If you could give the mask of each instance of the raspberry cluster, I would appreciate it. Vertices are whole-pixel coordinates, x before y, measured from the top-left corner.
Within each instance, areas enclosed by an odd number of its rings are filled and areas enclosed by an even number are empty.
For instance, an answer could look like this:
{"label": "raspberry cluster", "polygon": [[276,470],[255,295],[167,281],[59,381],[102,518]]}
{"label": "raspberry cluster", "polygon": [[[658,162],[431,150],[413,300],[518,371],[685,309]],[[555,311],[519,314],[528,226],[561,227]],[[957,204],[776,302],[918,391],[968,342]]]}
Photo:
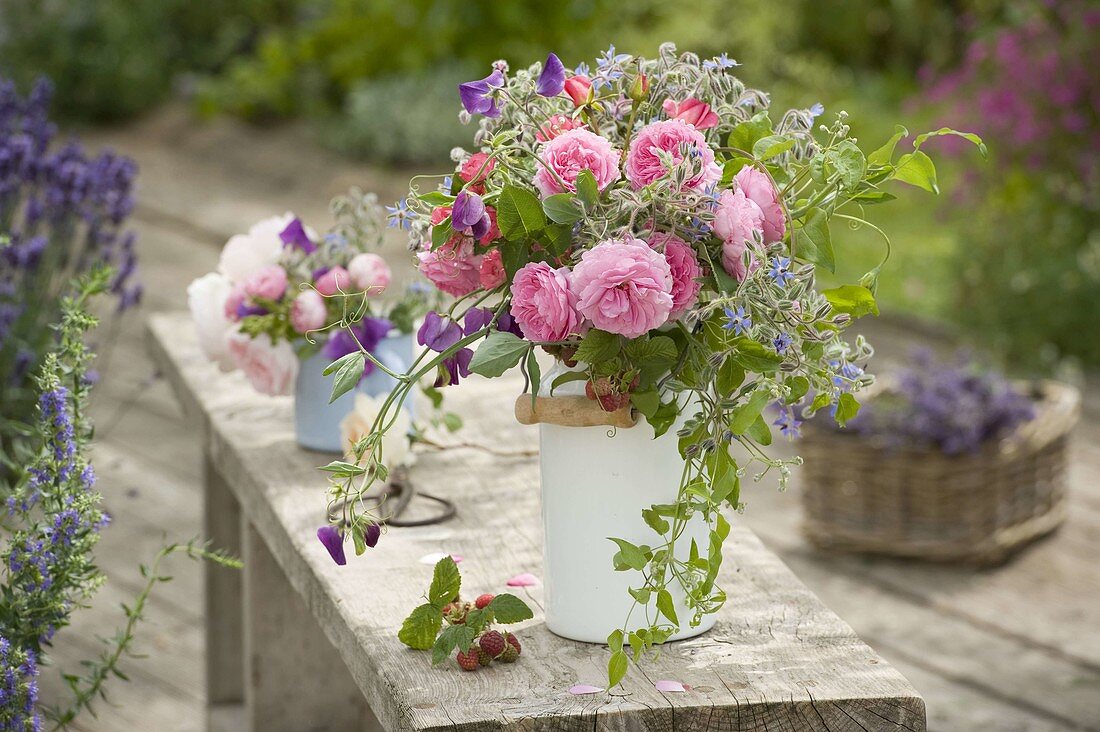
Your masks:
{"label": "raspberry cluster", "polygon": [[[494,661],[505,663],[514,663],[518,658],[522,649],[520,642],[514,634],[509,632],[504,634],[486,627],[475,639],[466,651],[459,650],[456,655],[457,664],[465,671],[475,671],[481,667],[488,666]],[[469,613],[486,609],[494,599],[493,594],[483,594],[472,603],[457,599],[442,608],[443,619],[451,625],[465,625]]]}

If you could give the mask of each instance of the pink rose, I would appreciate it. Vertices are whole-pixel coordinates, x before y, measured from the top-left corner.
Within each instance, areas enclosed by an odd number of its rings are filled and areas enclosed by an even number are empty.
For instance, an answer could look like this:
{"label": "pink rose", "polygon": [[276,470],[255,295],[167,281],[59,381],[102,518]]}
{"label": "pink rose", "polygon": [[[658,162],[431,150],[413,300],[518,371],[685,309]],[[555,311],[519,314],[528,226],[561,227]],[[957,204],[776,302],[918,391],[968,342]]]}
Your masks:
{"label": "pink rose", "polygon": [[456,236],[439,248],[418,253],[419,264],[418,268],[438,289],[455,297],[461,297],[477,289],[479,285],[479,274],[482,256],[474,254],[472,238]]}
{"label": "pink rose", "polygon": [[224,315],[230,322],[238,322],[241,318],[241,312],[247,301],[247,294],[243,283],[232,285],[224,303]]}
{"label": "pink rose", "polygon": [[598,328],[633,339],[665,323],[673,307],[672,289],[673,283],[669,264],[663,255],[653,250],[643,241],[636,239],[604,241],[583,253],[573,272],[573,286],[578,298],[578,310]]}
{"label": "pink rose", "polygon": [[292,327],[296,332],[301,334],[324,327],[327,319],[327,308],[325,300],[319,293],[311,289],[307,289],[298,294],[290,306],[289,320]]}
{"label": "pink rose", "polygon": [[357,290],[366,292],[367,296],[378,296],[388,287],[392,277],[390,268],[382,257],[374,253],[361,253],[352,258],[347,267],[347,271],[354,286]]}
{"label": "pink rose", "polygon": [[242,370],[252,385],[259,392],[270,396],[287,395],[292,393],[299,366],[298,359],[289,341],[273,343],[269,335],[263,334],[255,338],[237,332],[229,339],[228,348],[236,367]]}
{"label": "pink rose", "polygon": [[485,235],[479,239],[479,243],[484,246],[488,245],[502,237],[497,221],[496,209],[491,206],[486,206],[485,209],[489,217],[490,223],[489,229]]}
{"label": "pink rose", "polygon": [[583,170],[590,170],[594,175],[598,188],[602,190],[620,178],[619,166],[620,152],[613,149],[608,140],[586,129],[577,128],[563,133],[545,143],[540,152],[540,158],[544,164],[539,166],[534,178],[534,183],[544,197],[563,192],[575,192],[577,175]]}
{"label": "pink rose", "polygon": [[587,128],[586,124],[581,121],[565,115],[555,114],[550,117],[546,124],[542,126],[536,134],[536,140],[540,142],[545,142],[555,138],[568,130]]}
{"label": "pink rose", "polygon": [[481,287],[486,290],[494,290],[505,282],[506,278],[506,272],[502,263],[502,256],[499,249],[492,249],[483,256],[479,270],[479,282]]}
{"label": "pink rose", "polygon": [[765,173],[750,165],[746,165],[735,176],[736,185],[748,199],[756,203],[763,213],[763,224],[762,228],[765,245],[783,240],[786,230],[786,219],[783,208],[779,201],[777,192],[771,181]]}
{"label": "pink rose", "polygon": [[331,296],[340,292],[347,293],[351,290],[351,278],[347,270],[340,266],[334,266],[317,278],[314,284],[317,291],[322,295],[327,296]]}
{"label": "pink rose", "polygon": [[704,130],[717,126],[719,119],[716,113],[712,111],[710,105],[695,98],[690,97],[678,104],[671,99],[666,99],[661,106],[670,119],[680,119],[692,125],[698,130]]}
{"label": "pink rose", "polygon": [[288,280],[285,270],[277,264],[271,264],[262,267],[243,281],[243,288],[246,295],[251,298],[262,298],[267,300],[276,301],[281,299],[286,290]]}
{"label": "pink rose", "polygon": [[468,189],[475,193],[482,194],[485,189],[484,182],[495,166],[495,159],[490,159],[487,153],[477,152],[470,157],[460,168],[459,175],[460,179],[471,184]]}
{"label": "pink rose", "polygon": [[587,76],[581,75],[573,75],[564,82],[564,91],[570,98],[576,107],[580,107],[592,100],[592,82]]}
{"label": "pink rose", "polygon": [[560,341],[581,331],[583,319],[577,310],[577,298],[571,288],[568,268],[554,269],[544,262],[528,263],[517,272],[511,286],[512,300],[511,313],[526,338],[535,341]]}
{"label": "pink rose", "polygon": [[662,232],[655,232],[648,237],[648,244],[657,251],[662,251],[669,265],[672,278],[672,294],[673,305],[669,317],[669,321],[678,319],[690,310],[697,301],[701,286],[700,278],[702,273],[695,250],[687,243],[675,235]]}
{"label": "pink rose", "polygon": [[[747,274],[742,256],[748,246],[756,244],[755,233],[762,233],[764,216],[759,206],[740,190],[734,191],[725,190],[720,194],[711,230],[723,241],[722,262],[724,270],[739,281],[743,281]],[[754,263],[753,269],[759,265]]]}
{"label": "pink rose", "polygon": [[686,148],[691,159],[685,164],[693,166],[694,174],[684,182],[684,187],[691,189],[705,187],[720,180],[722,172],[702,133],[679,118],[651,123],[639,131],[630,145],[625,164],[626,176],[635,189],[640,188],[669,176],[669,171],[658,155],[658,150],[668,153],[677,165],[684,160]]}

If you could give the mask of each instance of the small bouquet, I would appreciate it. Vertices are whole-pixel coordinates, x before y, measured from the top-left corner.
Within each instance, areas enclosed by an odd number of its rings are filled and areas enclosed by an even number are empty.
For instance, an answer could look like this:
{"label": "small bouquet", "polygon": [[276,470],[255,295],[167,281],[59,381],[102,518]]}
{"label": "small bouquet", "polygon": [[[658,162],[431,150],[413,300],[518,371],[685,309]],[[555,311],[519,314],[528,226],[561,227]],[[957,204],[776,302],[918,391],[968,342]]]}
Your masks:
{"label": "small bouquet", "polygon": [[[358,499],[384,474],[383,437],[402,401],[427,370],[436,369],[441,384],[453,384],[471,372],[494,378],[515,367],[522,371],[533,398],[581,381],[594,409],[641,416],[659,437],[675,424],[684,468],[675,502],[644,507],[637,521],[653,529],[653,542],[642,546],[616,537],[615,567],[638,572],[629,594],[643,607],[656,598],[658,613],[646,612],[641,628],[625,625],[611,634],[610,682],[616,685],[627,669],[626,643],[638,658],[689,622],[694,627],[726,601],[716,582],[729,525],[721,508],[739,509],[740,480],[752,465],[761,467],[756,480],[774,470],[785,485],[793,462],[767,456],[772,426],[793,437],[802,419],[824,408],[843,424],[859,411],[855,393],[872,381],[859,367],[872,353],[860,337],[851,345],[841,337],[854,318],[878,312],[873,293],[881,264],[855,283],[824,290],[816,285],[816,268],[833,271],[837,254],[829,222],[881,231],[866,220],[866,208],[893,200],[885,185],[894,181],[937,192],[935,165],[921,147],[933,135],[958,135],[980,146],[977,136],[946,129],[916,136],[908,152],[895,149],[909,133],[901,126],[884,145],[867,154],[852,137],[843,110],[828,125],[818,125],[822,105],[772,114],[767,93],[748,88],[730,72],[736,63],[724,55],[705,60],[664,43],[653,60],[607,50],[593,68],[583,63],[570,72],[556,55],[513,74],[501,60],[485,78],[459,85],[463,121],[479,118],[473,152],[457,151],[452,174],[414,179],[407,199],[395,207],[395,218],[407,231],[422,274],[455,301],[444,311],[429,314],[417,337],[435,356],[419,362],[387,399],[371,432],[356,444],[357,470],[331,470],[330,504],[344,507],[330,528],[356,541],[378,521]],[[705,521],[710,540],[677,552],[686,521]],[[545,377],[534,355],[542,349],[559,359],[559,368]],[[687,618],[672,612],[671,591],[686,597]],[[764,409],[775,404],[780,415],[769,425]]]}

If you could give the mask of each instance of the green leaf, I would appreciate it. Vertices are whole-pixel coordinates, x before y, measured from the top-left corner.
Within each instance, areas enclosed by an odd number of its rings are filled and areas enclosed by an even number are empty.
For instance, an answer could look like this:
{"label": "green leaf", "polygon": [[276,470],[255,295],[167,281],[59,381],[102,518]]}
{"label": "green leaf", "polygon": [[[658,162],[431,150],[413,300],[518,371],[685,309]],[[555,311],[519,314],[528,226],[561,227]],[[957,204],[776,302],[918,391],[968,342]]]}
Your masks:
{"label": "green leaf", "polygon": [[[736,507],[739,497],[739,478],[737,474],[737,464],[729,456],[727,451],[725,457],[717,468],[713,470],[711,478],[712,488],[710,499],[714,504],[720,504],[727,499],[732,506]],[[695,551],[698,551],[696,546]]]}
{"label": "green leaf", "polygon": [[657,609],[676,626],[680,626],[677,616],[672,596],[667,589],[662,588],[657,592],[656,605]]}
{"label": "green leaf", "polygon": [[668,532],[670,528],[669,522],[663,518],[652,508],[643,509],[642,514],[643,518],[648,526],[654,530],[658,534],[662,536]]}
{"label": "green leaf", "polygon": [[607,537],[619,547],[619,551],[615,556],[614,560],[616,565],[616,569],[623,565],[628,568],[630,568],[640,571],[644,569],[648,562],[644,553],[639,547],[622,539]]}
{"label": "green leaf", "polygon": [[333,461],[319,469],[325,472],[331,473],[336,477],[352,477],[364,474],[368,471],[365,468],[345,461]]}
{"label": "green leaf", "polygon": [[621,339],[619,335],[593,328],[587,333],[577,349],[575,356],[575,360],[592,365],[602,363],[617,356],[621,347]]}
{"label": "green leaf", "polygon": [[947,127],[944,127],[937,130],[920,134],[914,140],[913,146],[915,150],[919,150],[922,145],[930,138],[939,136],[950,135],[957,136],[966,140],[977,146],[979,152],[983,158],[988,158],[988,149],[978,134],[958,131]]}
{"label": "green leaf", "polygon": [[462,418],[457,414],[450,412],[445,412],[441,417],[443,424],[448,431],[452,432],[456,432],[462,428],[463,422]]}
{"label": "green leaf", "polygon": [[784,383],[790,388],[790,393],[786,400],[786,404],[794,404],[803,398],[809,390],[809,380],[803,376],[796,376],[789,379]]}
{"label": "green leaf", "polygon": [[431,237],[433,250],[437,249],[443,246],[455,233],[453,227],[451,218],[449,215],[444,221],[432,228],[432,233]]}
{"label": "green leaf", "polygon": [[676,401],[673,399],[667,402],[663,402],[654,415],[651,416],[647,415],[647,422],[653,427],[655,438],[664,435],[675,421],[679,415],[680,410]]}
{"label": "green leaf", "polygon": [[587,373],[583,371],[568,371],[555,378],[551,385],[551,394],[563,384],[573,381],[586,380],[589,378]]}
{"label": "green leaf", "polygon": [[631,404],[643,415],[647,417],[655,415],[660,406],[660,394],[654,389],[642,391],[637,391],[631,394]]}
{"label": "green leaf", "polygon": [[509,624],[523,621],[533,617],[532,611],[526,603],[516,596],[508,593],[503,593],[495,596],[488,607],[493,613],[496,621],[505,624]]}
{"label": "green leaf", "polygon": [[541,385],[541,370],[535,355],[535,348],[528,351],[525,363],[528,376],[530,380],[530,385],[532,402],[539,393]]}
{"label": "green leaf", "polygon": [[742,403],[731,410],[729,429],[735,435],[743,435],[758,417],[770,399],[770,393],[764,389],[756,389],[747,401]]}
{"label": "green leaf", "polygon": [[740,336],[733,343],[735,349],[732,354],[732,358],[747,371],[758,373],[769,373],[775,371],[782,362],[782,358],[773,350],[754,340]]}
{"label": "green leaf", "polygon": [[619,684],[625,676],[628,665],[628,658],[622,649],[611,654],[608,665],[608,677],[609,687],[613,687]]}
{"label": "green leaf", "polygon": [[526,242],[519,241],[512,241],[506,240],[499,245],[502,257],[502,263],[510,281],[518,271],[530,261],[530,249]]}
{"label": "green leaf", "polygon": [[869,189],[851,197],[850,201],[866,205],[875,205],[889,202],[897,199],[897,197],[887,192],[879,190]]}
{"label": "green leaf", "polygon": [[585,169],[578,174],[575,184],[577,193],[579,198],[586,208],[591,208],[597,203],[599,196],[599,188],[595,177],[591,170]]}
{"label": "green leaf", "polygon": [[578,205],[577,198],[571,193],[561,193],[549,196],[543,200],[542,204],[544,212],[549,219],[559,224],[571,224],[583,218],[583,209]]}
{"label": "green leaf", "polygon": [[531,347],[531,343],[509,332],[503,331],[496,331],[489,334],[473,355],[469,367],[472,372],[488,377],[495,377],[499,376],[509,369],[517,365]]}
{"label": "green leaf", "polygon": [[868,288],[858,285],[844,285],[839,287],[823,290],[822,294],[829,302],[835,312],[850,314],[854,319],[870,314],[878,316],[879,312],[874,296]]}
{"label": "green leaf", "polygon": [[431,648],[442,625],[442,616],[440,608],[428,603],[416,607],[404,621],[398,635],[399,640],[406,645],[417,650],[427,650]]}
{"label": "green leaf", "polygon": [[814,398],[808,411],[808,416],[818,411],[831,403],[832,399],[828,393],[820,392]]}
{"label": "green leaf", "polygon": [[344,362],[336,372],[329,402],[330,404],[356,387],[363,375],[365,360],[365,355],[361,350],[349,354],[353,357]]}
{"label": "green leaf", "polygon": [[831,272],[835,272],[835,257],[832,244],[828,218],[825,212],[819,208],[811,208],[803,220],[796,220],[794,224],[795,228],[793,233],[795,240],[794,254],[798,258],[824,267]]}
{"label": "green leaf", "polygon": [[772,125],[766,111],[759,113],[747,121],[739,123],[731,131],[727,141],[727,146],[746,152],[752,152],[757,141],[771,133]]}
{"label": "green leaf", "polygon": [[322,373],[324,376],[328,376],[339,370],[349,362],[356,359],[357,355],[361,357],[361,353],[353,351],[328,364]]}
{"label": "green leaf", "polygon": [[474,630],[465,624],[447,626],[438,637],[432,647],[432,666],[437,665],[449,657],[456,649],[466,652],[472,644],[474,639]]}
{"label": "green leaf", "polygon": [[355,553],[358,557],[365,553],[367,547],[366,546],[363,529],[357,524],[351,527],[351,531]]}
{"label": "green leaf", "polygon": [[515,185],[506,185],[497,198],[497,222],[503,236],[510,241],[515,241],[532,238],[546,226],[546,217],[538,198],[530,191]]}
{"label": "green leaf", "polygon": [[755,142],[752,149],[754,157],[762,161],[768,160],[781,154],[793,148],[796,141],[792,138],[781,135],[771,135],[760,139]]}
{"label": "green leaf", "polygon": [[540,239],[547,253],[555,257],[560,257],[567,251],[572,244],[573,240],[573,229],[572,225],[564,224],[554,224],[546,227]]}
{"label": "green leaf", "polygon": [[866,167],[866,161],[863,153],[852,140],[843,140],[838,144],[836,149],[829,151],[828,158],[838,173],[842,184],[847,189],[854,189],[862,180]]}
{"label": "green leaf", "polygon": [[900,125],[896,125],[894,135],[882,146],[867,156],[867,161],[870,165],[883,166],[890,164],[897,143],[909,134],[908,130],[904,127]]}
{"label": "green leaf", "polygon": [[737,364],[733,358],[727,358],[721,365],[718,370],[716,377],[716,385],[719,395],[723,397],[727,397],[733,393],[743,382],[745,378],[745,370]]}
{"label": "green leaf", "polygon": [[762,414],[761,413],[746,431],[746,434],[758,444],[762,446],[767,446],[772,444],[772,436],[770,428]]}
{"label": "green leaf", "polygon": [[459,594],[461,586],[461,577],[456,563],[449,555],[438,561],[434,568],[433,577],[428,594],[429,602],[440,608],[444,605],[454,600]]}
{"label": "green leaf", "polygon": [[675,364],[679,354],[675,342],[667,336],[662,335],[647,339],[636,339],[627,343],[626,348],[627,355],[634,365],[650,373],[661,374],[668,370]]}
{"label": "green leaf", "polygon": [[451,196],[440,191],[431,191],[417,196],[418,200],[431,206],[446,206],[452,204],[455,196]]}
{"label": "green leaf", "polygon": [[894,171],[894,179],[918,187],[935,194],[939,193],[934,163],[925,153],[919,150],[901,156]]}
{"label": "green leaf", "polygon": [[840,395],[837,405],[835,417],[837,424],[844,426],[847,422],[856,417],[860,409],[860,405],[856,398],[850,393],[846,392]]}

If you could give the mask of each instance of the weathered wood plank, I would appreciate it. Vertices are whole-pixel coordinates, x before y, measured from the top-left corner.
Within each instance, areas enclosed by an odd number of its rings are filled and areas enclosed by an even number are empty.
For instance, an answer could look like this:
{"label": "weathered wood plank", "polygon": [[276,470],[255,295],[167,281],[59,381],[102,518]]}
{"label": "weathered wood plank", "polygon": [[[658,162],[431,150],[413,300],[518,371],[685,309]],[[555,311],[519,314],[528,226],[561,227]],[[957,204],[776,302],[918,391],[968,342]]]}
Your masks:
{"label": "weathered wood plank", "polygon": [[[415,561],[422,554],[443,550],[464,555],[463,575],[474,592],[496,590],[511,573],[536,570],[541,563],[535,462],[530,458],[500,458],[467,449],[422,454],[413,476],[427,489],[457,501],[461,513],[455,521],[439,526],[392,530],[369,555],[340,568],[333,565],[313,535],[322,520],[323,483],[313,467],[324,459],[293,448],[289,399],[266,399],[242,389],[238,376],[221,376],[199,355],[184,316],[155,316],[151,325],[153,355],[191,412],[210,414],[209,448],[212,460],[240,500],[242,508],[341,655],[386,729],[671,729],[705,720],[711,728],[803,728],[808,722],[832,729],[861,724],[884,729],[924,729],[924,703],[902,676],[858,639],[847,625],[826,608],[739,522],[735,522],[722,580],[731,599],[716,630],[701,638],[667,646],[658,665],[631,670],[622,688],[597,698],[574,698],[566,689],[577,681],[598,682],[603,678],[606,651],[553,637],[537,617],[523,628],[524,658],[517,664],[465,675],[451,664],[432,671],[424,655],[408,651],[395,639],[395,631],[426,586],[432,569]],[[473,380],[451,398],[474,425],[479,411],[492,431],[506,425],[514,392],[495,384]],[[647,675],[660,669],[695,688],[673,699],[656,691]],[[530,444],[531,434],[497,443],[505,446]]]}

